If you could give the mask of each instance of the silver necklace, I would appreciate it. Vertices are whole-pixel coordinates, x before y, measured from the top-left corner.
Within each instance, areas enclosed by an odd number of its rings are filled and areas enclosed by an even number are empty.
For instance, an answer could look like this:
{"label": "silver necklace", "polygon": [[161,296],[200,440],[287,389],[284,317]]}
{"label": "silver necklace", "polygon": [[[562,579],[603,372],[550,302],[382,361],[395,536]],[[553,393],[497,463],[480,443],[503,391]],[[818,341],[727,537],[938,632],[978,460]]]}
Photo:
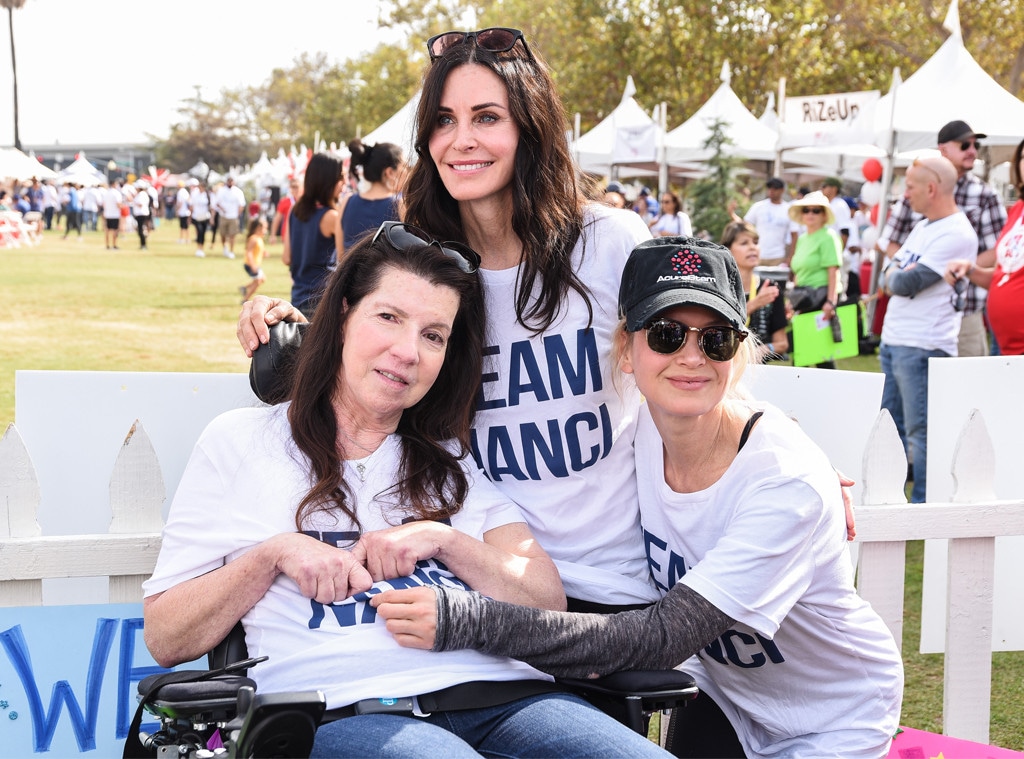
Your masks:
{"label": "silver necklace", "polygon": [[367,473],[372,464],[372,460],[380,449],[380,446],[376,449],[369,452],[366,456],[361,459],[350,459],[348,460],[354,468],[361,483],[365,483]]}
{"label": "silver necklace", "polygon": [[361,460],[354,463],[358,475],[361,482],[365,482],[366,468],[365,460]]}

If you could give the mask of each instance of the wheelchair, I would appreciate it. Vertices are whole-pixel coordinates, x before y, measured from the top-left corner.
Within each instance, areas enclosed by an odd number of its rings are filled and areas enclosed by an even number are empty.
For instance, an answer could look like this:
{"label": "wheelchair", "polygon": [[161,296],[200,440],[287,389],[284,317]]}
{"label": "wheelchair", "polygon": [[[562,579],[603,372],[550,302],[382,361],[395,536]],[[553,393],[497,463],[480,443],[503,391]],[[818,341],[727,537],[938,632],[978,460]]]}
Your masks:
{"label": "wheelchair", "polygon": [[[318,725],[331,717],[321,691],[257,694],[255,681],[245,675],[249,668],[266,659],[248,659],[241,623],[206,657],[210,670],[175,672],[149,676],[138,683],[139,708],[130,729],[123,756],[127,759],[154,757],[161,759],[260,759],[272,757],[308,758]],[[592,680],[556,679],[559,691],[574,693],[642,735],[646,733],[650,716],[657,711],[667,712],[697,697],[697,685],[691,676],[677,670],[625,671]],[[139,732],[143,710],[158,719],[159,727],[154,733]]]}

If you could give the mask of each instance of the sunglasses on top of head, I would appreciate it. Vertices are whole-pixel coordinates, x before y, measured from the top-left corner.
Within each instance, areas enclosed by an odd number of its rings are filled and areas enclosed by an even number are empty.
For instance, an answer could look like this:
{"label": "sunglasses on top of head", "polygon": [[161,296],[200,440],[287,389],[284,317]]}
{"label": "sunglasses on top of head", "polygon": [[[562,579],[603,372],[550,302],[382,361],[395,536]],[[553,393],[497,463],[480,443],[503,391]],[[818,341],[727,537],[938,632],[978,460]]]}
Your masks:
{"label": "sunglasses on top of head", "polygon": [[442,242],[433,238],[423,230],[413,225],[395,221],[386,221],[380,226],[371,243],[375,244],[382,236],[395,251],[407,251],[413,248],[424,246],[437,246],[443,254],[452,259],[463,272],[472,274],[478,270],[481,262],[479,254],[468,246],[461,243],[449,241]]}
{"label": "sunglasses on top of head", "polygon": [[698,346],[708,359],[718,362],[724,362],[733,359],[748,334],[732,327],[715,325],[700,328],[687,326],[677,321],[665,318],[657,318],[645,325],[648,346],[652,351],[664,355],[674,354],[685,345],[688,333],[693,332],[697,333]]}
{"label": "sunglasses on top of head", "polygon": [[446,50],[457,45],[472,42],[479,48],[495,53],[502,53],[510,51],[514,48],[517,42],[522,42],[523,49],[532,61],[533,56],[527,45],[522,31],[516,29],[496,27],[471,32],[451,31],[436,35],[428,39],[427,46],[431,61],[435,61],[444,54]]}

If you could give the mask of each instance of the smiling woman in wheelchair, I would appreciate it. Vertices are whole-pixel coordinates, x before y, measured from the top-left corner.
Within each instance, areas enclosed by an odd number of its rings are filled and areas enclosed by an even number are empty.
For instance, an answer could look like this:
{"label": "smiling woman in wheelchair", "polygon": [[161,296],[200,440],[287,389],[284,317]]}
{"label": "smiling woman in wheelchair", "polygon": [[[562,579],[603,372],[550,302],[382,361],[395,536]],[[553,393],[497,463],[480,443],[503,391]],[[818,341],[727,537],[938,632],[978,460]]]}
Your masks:
{"label": "smiling woman in wheelchair", "polygon": [[312,756],[476,756],[478,752],[508,756],[666,756],[656,745],[551,683],[549,677],[519,661],[468,651],[441,653],[403,649],[394,642],[368,600],[382,590],[427,585],[475,590],[497,599],[556,610],[565,609],[565,596],[554,564],[535,541],[518,510],[467,462],[468,436],[481,375],[484,317],[477,254],[463,245],[436,242],[414,227],[391,222],[353,249],[330,278],[315,321],[305,335],[288,404],[231,411],[213,420],[199,439],[175,494],[155,572],[144,585],[145,640],[155,659],[165,667],[192,660],[210,650],[241,620],[249,653],[270,658],[250,671],[261,692],[322,690],[333,720],[318,728]]}

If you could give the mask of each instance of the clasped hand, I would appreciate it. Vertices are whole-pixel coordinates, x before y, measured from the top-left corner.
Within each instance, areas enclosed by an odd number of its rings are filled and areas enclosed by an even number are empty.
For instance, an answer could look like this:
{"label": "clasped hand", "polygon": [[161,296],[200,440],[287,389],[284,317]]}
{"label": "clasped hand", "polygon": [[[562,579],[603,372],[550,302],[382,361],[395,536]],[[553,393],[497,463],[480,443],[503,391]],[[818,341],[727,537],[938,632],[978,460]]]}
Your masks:
{"label": "clasped hand", "polygon": [[303,596],[325,604],[336,602],[371,588],[374,582],[410,575],[415,571],[417,562],[438,556],[441,552],[444,525],[432,522],[413,522],[405,525],[364,533],[351,549],[340,549],[298,532],[279,536],[277,569],[295,582]]}

